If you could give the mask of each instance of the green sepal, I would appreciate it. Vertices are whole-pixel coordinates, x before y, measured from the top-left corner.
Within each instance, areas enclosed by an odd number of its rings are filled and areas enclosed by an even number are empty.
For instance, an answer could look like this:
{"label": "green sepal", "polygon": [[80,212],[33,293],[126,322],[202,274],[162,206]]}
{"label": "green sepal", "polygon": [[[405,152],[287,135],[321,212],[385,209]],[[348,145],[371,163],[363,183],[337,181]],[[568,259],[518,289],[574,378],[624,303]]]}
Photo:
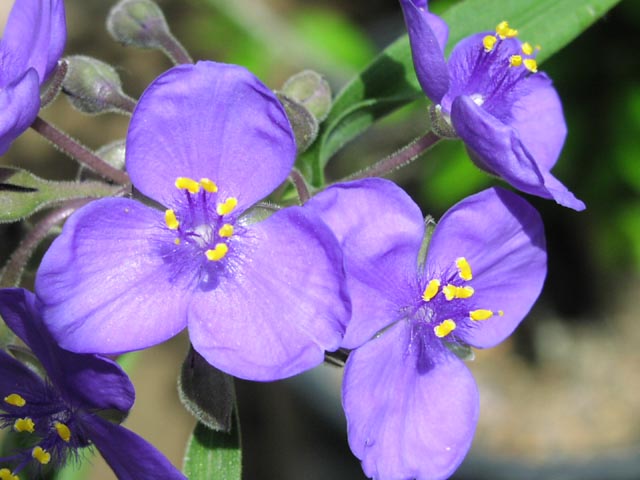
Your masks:
{"label": "green sepal", "polygon": [[242,468],[241,438],[238,414],[236,410],[230,433],[221,432],[212,430],[198,422],[188,442],[183,467],[183,472],[191,480],[208,480],[212,479],[241,480]]}
{"label": "green sepal", "polygon": [[70,199],[87,198],[99,198],[114,195],[120,187],[112,186],[100,181],[91,182],[55,181],[50,181],[42,179],[25,170],[12,167],[0,167],[0,203],[2,207],[0,214],[0,223],[7,223],[21,220],[44,208]]}
{"label": "green sepal", "polygon": [[425,229],[424,234],[420,248],[418,256],[418,270],[423,271],[426,260],[428,249],[429,244],[434,231],[436,226],[436,222],[432,216],[428,215],[424,220]]}
{"label": "green sepal", "polygon": [[182,366],[178,382],[178,392],[183,405],[198,421],[210,429],[218,431],[229,432],[232,426],[232,415],[235,402],[235,390],[233,377],[212,366],[191,346]]}
{"label": "green sepal", "polygon": [[276,92],[277,97],[283,105],[294,133],[298,154],[307,150],[310,145],[314,142],[317,137],[319,129],[319,125],[317,120],[313,114],[302,104],[281,92]]}

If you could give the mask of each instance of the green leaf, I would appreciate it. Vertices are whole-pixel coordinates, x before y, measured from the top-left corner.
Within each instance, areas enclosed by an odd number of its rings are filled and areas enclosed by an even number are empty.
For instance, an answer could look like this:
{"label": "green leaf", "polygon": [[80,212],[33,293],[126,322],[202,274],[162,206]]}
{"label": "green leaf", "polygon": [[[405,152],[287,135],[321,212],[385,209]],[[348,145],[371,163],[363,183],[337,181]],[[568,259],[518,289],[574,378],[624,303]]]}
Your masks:
{"label": "green leaf", "polygon": [[[314,146],[302,159],[301,170],[309,174],[313,184],[318,185],[322,182],[322,172],[327,162],[341,147],[368,128],[379,118],[423,95],[415,76],[408,39],[406,34],[390,45],[362,72],[348,83],[336,98],[331,111],[323,126],[319,139]],[[450,27],[447,55],[459,40],[474,33],[493,30],[500,21],[507,20],[520,32],[520,37],[534,45],[541,45],[542,49],[537,57],[539,64],[570,42],[621,0],[469,0],[459,3],[448,9],[442,16]]]}
{"label": "green leaf", "polygon": [[4,223],[18,221],[27,217],[41,209],[66,200],[81,198],[96,198],[114,195],[120,187],[109,185],[103,182],[96,181],[78,182],[55,182],[42,179],[25,170],[9,167],[0,167],[0,204],[3,208],[0,212],[0,223]]}
{"label": "green leaf", "polygon": [[184,463],[183,471],[190,480],[208,480],[213,479],[240,480],[242,471],[241,441],[238,416],[236,411],[231,432],[227,433],[211,430],[201,423],[197,424],[188,443]]}

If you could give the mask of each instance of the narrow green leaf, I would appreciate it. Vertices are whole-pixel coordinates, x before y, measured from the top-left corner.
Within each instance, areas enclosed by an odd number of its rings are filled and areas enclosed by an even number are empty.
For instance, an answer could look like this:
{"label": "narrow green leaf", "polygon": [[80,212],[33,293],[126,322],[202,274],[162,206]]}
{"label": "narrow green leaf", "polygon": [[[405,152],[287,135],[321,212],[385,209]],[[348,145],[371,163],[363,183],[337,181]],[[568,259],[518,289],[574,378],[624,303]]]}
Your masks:
{"label": "narrow green leaf", "polygon": [[63,182],[48,181],[40,178],[25,170],[11,167],[0,167],[0,204],[2,208],[0,212],[0,223],[18,221],[25,218],[41,209],[66,200],[81,198],[98,198],[113,195],[120,187],[107,184],[99,181],[75,182],[71,181]]}
{"label": "narrow green leaf", "polygon": [[233,419],[233,424],[231,433],[217,432],[208,428],[201,423],[197,424],[188,443],[184,463],[183,471],[190,480],[208,480],[213,479],[240,480],[242,471],[241,441],[237,411]]}
{"label": "narrow green leaf", "polygon": [[[319,174],[328,161],[342,146],[367,129],[379,118],[423,95],[415,76],[408,39],[405,35],[390,45],[362,72],[357,76],[338,94],[316,144],[302,159],[301,169],[312,174],[312,182],[316,185],[323,180]],[[459,40],[476,32],[493,30],[499,21],[508,20],[513,27],[519,30],[521,38],[533,44],[543,46],[537,58],[541,63],[570,42],[621,0],[466,0],[451,7],[442,15],[450,27],[447,54]]]}

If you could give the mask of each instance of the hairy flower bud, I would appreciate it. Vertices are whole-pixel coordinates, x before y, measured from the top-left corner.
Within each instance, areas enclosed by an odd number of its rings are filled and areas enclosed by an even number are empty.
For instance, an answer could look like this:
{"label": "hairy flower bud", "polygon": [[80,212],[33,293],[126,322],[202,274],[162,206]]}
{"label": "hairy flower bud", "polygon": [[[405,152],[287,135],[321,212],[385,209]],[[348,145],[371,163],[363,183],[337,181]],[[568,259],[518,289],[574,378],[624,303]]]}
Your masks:
{"label": "hairy flower bud", "polygon": [[317,137],[319,129],[318,122],[316,118],[304,105],[282,93],[278,91],[277,96],[284,107],[289,121],[295,136],[298,153],[302,153],[308,149]]}
{"label": "hairy flower bud", "polygon": [[123,0],[112,8],[107,18],[107,28],[112,37],[117,41],[125,45],[132,45],[143,48],[157,48],[162,45],[158,38],[165,35],[170,31],[163,13],[156,3],[150,0]]}
{"label": "hairy flower bud", "polygon": [[91,57],[78,55],[65,58],[68,65],[67,74],[62,84],[62,90],[68,97],[72,105],[81,112],[91,114],[96,114],[114,111],[122,111],[130,113],[135,105],[135,101],[122,92],[120,77],[112,66]]}
{"label": "hairy flower bud", "polygon": [[326,79],[316,72],[311,70],[305,70],[289,78],[282,87],[281,93],[305,107],[316,119],[318,122],[322,122],[328,114],[332,104],[332,96],[331,89]]}

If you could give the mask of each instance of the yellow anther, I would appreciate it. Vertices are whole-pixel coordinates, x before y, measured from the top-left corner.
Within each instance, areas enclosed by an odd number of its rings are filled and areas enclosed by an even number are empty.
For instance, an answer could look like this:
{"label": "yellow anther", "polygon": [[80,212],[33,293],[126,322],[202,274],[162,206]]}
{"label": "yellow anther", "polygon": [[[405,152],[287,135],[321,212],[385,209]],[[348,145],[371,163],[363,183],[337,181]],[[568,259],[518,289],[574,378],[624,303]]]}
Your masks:
{"label": "yellow anther", "polygon": [[224,201],[226,202],[217,205],[217,211],[218,215],[226,215],[232,212],[236,208],[238,201],[236,197],[230,197]]}
{"label": "yellow anther", "polygon": [[475,321],[480,321],[490,319],[494,314],[494,312],[490,310],[484,309],[477,309],[479,310],[474,310],[469,313],[471,319]]}
{"label": "yellow anther", "polygon": [[502,21],[497,25],[496,30],[497,35],[502,39],[515,37],[519,34],[517,30],[509,27],[508,21]]}
{"label": "yellow anther", "polygon": [[199,192],[200,188],[200,184],[196,181],[190,178],[184,177],[178,177],[175,182],[175,186],[179,189],[186,190],[190,193],[194,194]]}
{"label": "yellow anther", "polygon": [[521,55],[512,55],[509,60],[510,64],[510,66],[514,67],[518,67],[522,65],[523,63],[523,59]]}
{"label": "yellow anther", "polygon": [[504,312],[503,310],[499,310],[498,313],[499,316],[504,316]]}
{"label": "yellow anther", "polygon": [[224,258],[228,251],[228,246],[223,243],[219,243],[215,245],[214,249],[210,249],[205,252],[207,259],[211,261],[218,261]]}
{"label": "yellow anther", "polygon": [[27,417],[23,418],[18,418],[14,423],[13,427],[16,432],[24,432],[33,433],[35,429],[35,424],[31,418]]}
{"label": "yellow anther", "polygon": [[218,233],[220,237],[230,237],[234,234],[234,229],[233,225],[229,224],[223,224],[221,228],[219,229]]}
{"label": "yellow anther", "polygon": [[464,280],[468,281],[472,280],[473,276],[472,275],[472,271],[470,265],[467,260],[463,257],[456,258],[456,265],[458,269],[460,278]]}
{"label": "yellow anther", "polygon": [[494,35],[486,35],[483,39],[483,44],[485,52],[491,52],[493,49],[498,40]]}
{"label": "yellow anther", "polygon": [[165,222],[168,228],[172,230],[177,230],[179,226],[179,221],[178,221],[174,210],[168,208],[165,212]]}
{"label": "yellow anther", "polygon": [[450,301],[454,299],[463,299],[470,298],[474,293],[474,289],[469,286],[459,287],[449,284],[443,287],[443,292],[447,300]]}
{"label": "yellow anther", "polygon": [[434,327],[434,332],[437,337],[441,338],[445,337],[455,330],[457,324],[453,320],[447,319],[438,325]]}
{"label": "yellow anther", "polygon": [[19,480],[19,478],[17,475],[13,475],[11,471],[10,470],[6,468],[2,468],[1,470],[0,468],[0,480]]}
{"label": "yellow anther", "polygon": [[533,73],[537,73],[538,69],[537,63],[535,59],[529,58],[530,59],[525,59],[523,62],[526,69]]}
{"label": "yellow anther", "polygon": [[180,238],[176,238],[175,240],[174,238],[174,244],[176,245],[180,245],[181,243],[181,242]]}
{"label": "yellow anther", "polygon": [[212,193],[218,192],[218,188],[216,184],[211,180],[207,178],[201,178],[200,180],[200,184],[205,191]]}
{"label": "yellow anther", "polygon": [[32,451],[32,457],[38,461],[40,463],[44,465],[49,463],[51,459],[51,454],[39,446],[36,446]]}
{"label": "yellow anther", "polygon": [[15,394],[11,394],[4,398],[4,400],[7,404],[18,407],[22,407],[26,405],[26,401],[23,397],[18,394],[13,393]]}
{"label": "yellow anther", "polygon": [[431,279],[428,283],[421,298],[425,301],[428,302],[436,296],[438,292],[440,285],[441,285],[440,281],[436,279]]}
{"label": "yellow anther", "polygon": [[55,422],[54,426],[57,432],[59,437],[65,442],[69,443],[71,436],[71,432],[68,426],[60,422]]}
{"label": "yellow anther", "polygon": [[522,52],[526,55],[530,55],[532,54],[534,50],[531,44],[527,42],[526,42],[522,44]]}

